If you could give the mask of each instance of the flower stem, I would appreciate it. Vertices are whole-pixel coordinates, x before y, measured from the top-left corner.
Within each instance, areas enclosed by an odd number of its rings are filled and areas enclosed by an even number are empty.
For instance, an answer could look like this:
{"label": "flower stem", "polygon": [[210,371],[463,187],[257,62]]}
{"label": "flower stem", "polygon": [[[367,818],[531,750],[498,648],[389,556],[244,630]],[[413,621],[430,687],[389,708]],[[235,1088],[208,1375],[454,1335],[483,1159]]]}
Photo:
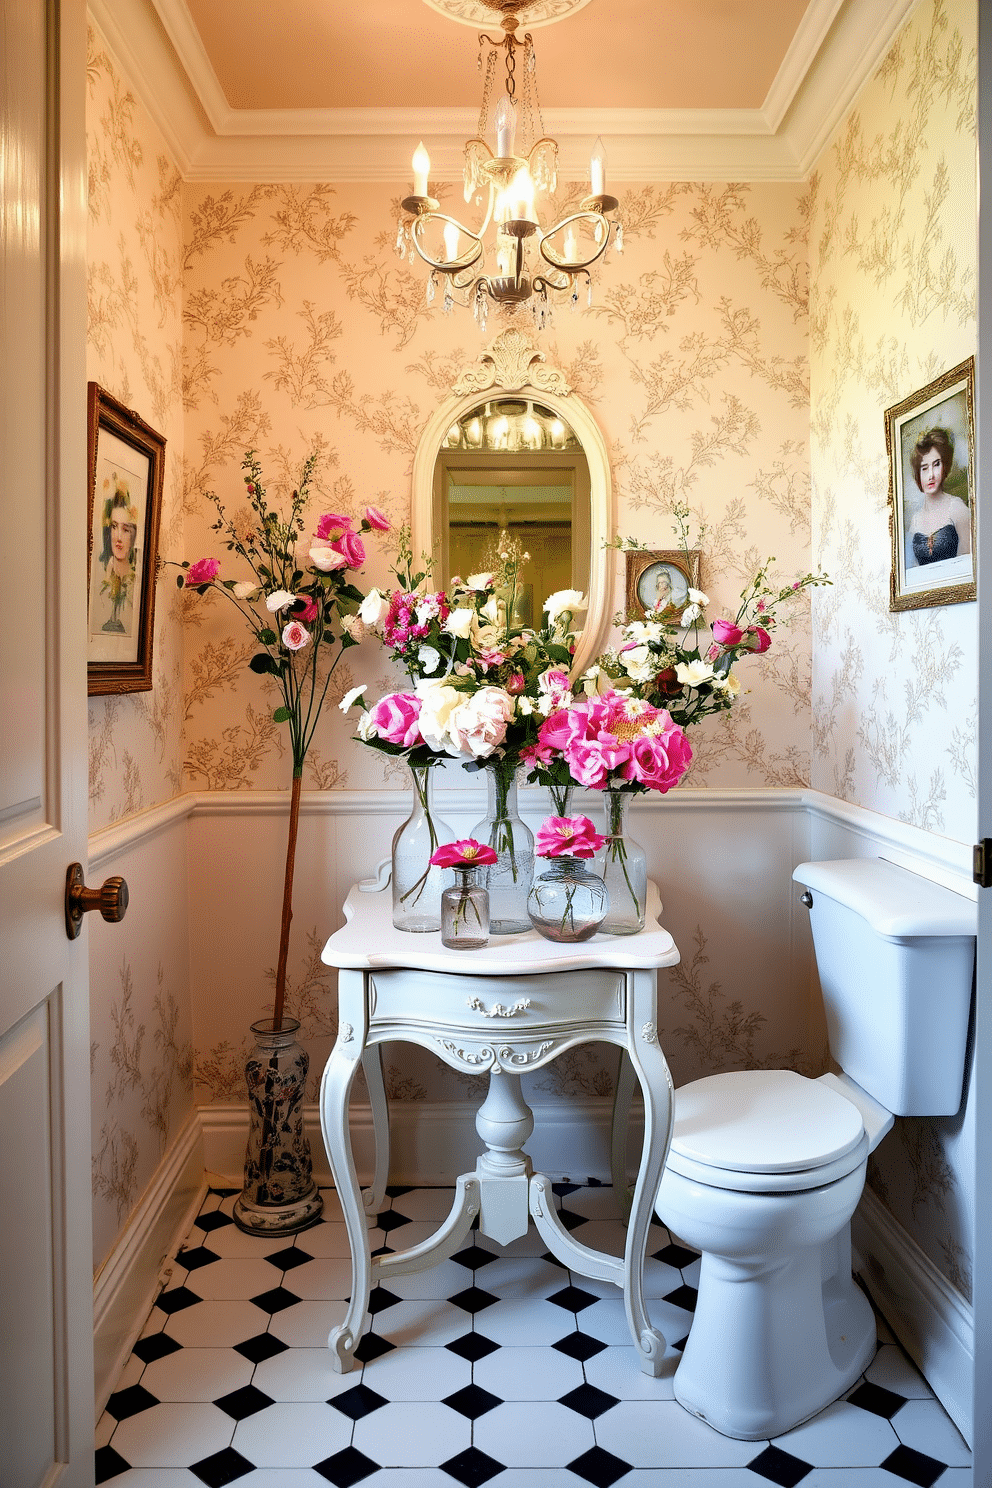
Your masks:
{"label": "flower stem", "polygon": [[292,909],[293,886],[302,781],[302,766],[299,771],[294,769],[290,802],[289,829],[284,883],[279,952],[276,975],[275,998],[273,1012],[273,1029],[278,1032],[282,1027],[286,985],[286,978]]}

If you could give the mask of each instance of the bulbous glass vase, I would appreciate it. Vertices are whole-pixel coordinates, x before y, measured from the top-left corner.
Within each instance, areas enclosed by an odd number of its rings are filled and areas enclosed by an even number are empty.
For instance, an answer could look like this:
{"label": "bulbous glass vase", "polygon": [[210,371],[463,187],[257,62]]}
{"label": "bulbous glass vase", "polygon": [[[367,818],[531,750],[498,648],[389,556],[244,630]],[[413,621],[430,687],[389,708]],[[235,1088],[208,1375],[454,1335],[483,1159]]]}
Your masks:
{"label": "bulbous glass vase", "polygon": [[589,940],[602,926],[609,908],[609,897],[603,879],[590,868],[586,860],[569,854],[549,859],[540,873],[536,876],[528,898],[528,912],[531,924],[545,939],[560,943]]}

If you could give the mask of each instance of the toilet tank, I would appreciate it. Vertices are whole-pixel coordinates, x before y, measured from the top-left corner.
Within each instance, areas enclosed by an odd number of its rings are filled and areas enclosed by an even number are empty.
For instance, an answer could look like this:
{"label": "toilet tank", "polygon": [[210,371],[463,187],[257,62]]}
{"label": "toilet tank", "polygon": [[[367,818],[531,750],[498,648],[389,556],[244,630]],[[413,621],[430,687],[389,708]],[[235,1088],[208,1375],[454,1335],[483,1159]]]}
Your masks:
{"label": "toilet tank", "polygon": [[841,1068],[894,1115],[951,1115],[958,1111],[961,1102],[975,956],[977,905],[971,900],[883,859],[853,859],[801,864],[792,875],[811,894],[810,918],[831,1051]]}

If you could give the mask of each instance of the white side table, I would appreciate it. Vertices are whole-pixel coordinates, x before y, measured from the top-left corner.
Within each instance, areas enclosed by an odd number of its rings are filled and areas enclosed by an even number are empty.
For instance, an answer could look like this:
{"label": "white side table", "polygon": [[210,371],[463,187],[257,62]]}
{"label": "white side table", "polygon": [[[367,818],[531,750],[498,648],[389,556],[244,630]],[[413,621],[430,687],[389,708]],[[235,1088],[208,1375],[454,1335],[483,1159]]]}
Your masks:
{"label": "white side table", "polygon": [[[677,963],[680,956],[670,934],[657,923],[661,907],[656,887],[650,886],[646,930],[629,937],[598,936],[582,944],[553,944],[533,932],[492,938],[487,948],[465,953],[443,948],[439,934],[408,934],[392,927],[390,893],[351,891],[344,905],[347,924],[328,939],[321,959],[339,970],[339,1031],[322,1079],[320,1107],[324,1140],[345,1218],[352,1257],[352,1295],[344,1322],[328,1336],[334,1368],[347,1373],[366,1323],[370,1288],[393,1276],[422,1270],[456,1253],[478,1215],[480,1231],[503,1245],[524,1234],[533,1220],[552,1254],[580,1274],[612,1282],[622,1290],[629,1327],[644,1372],[657,1376],[666,1344],[645,1313],[642,1280],[647,1234],[671,1136],[673,1083],[657,1035],[656,969]],[[523,1147],[533,1131],[534,1117],[521,1094],[520,1071],[539,1069],[569,1048],[590,1041],[608,1042],[626,1051],[643,1092],[645,1129],[623,1260],[577,1242],[558,1220],[549,1177],[535,1172]],[[490,1074],[489,1090],[475,1123],[486,1148],[473,1172],[458,1177],[452,1209],[433,1237],[404,1252],[371,1258],[366,1217],[381,1206],[388,1156],[388,1125],[378,1046],[385,1041],[408,1041],[429,1049],[456,1070]],[[369,1078],[377,1147],[375,1180],[364,1201],[356,1176],[348,1118],[349,1092],[362,1060]]]}

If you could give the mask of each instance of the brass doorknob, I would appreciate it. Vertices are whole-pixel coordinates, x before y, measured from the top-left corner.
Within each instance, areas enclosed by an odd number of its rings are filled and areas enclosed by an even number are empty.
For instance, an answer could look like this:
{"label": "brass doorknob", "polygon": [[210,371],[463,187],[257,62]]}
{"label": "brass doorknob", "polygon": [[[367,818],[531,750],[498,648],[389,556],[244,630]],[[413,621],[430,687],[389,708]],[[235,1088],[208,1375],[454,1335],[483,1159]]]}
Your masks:
{"label": "brass doorknob", "polygon": [[126,881],[120,876],[109,877],[98,889],[85,887],[82,865],[73,862],[67,870],[65,901],[65,919],[67,935],[71,939],[76,939],[81,933],[83,914],[97,909],[105,921],[118,924],[124,917],[129,903],[129,893]]}

